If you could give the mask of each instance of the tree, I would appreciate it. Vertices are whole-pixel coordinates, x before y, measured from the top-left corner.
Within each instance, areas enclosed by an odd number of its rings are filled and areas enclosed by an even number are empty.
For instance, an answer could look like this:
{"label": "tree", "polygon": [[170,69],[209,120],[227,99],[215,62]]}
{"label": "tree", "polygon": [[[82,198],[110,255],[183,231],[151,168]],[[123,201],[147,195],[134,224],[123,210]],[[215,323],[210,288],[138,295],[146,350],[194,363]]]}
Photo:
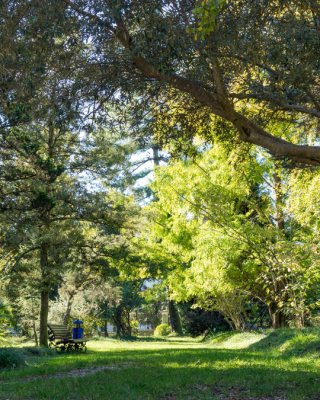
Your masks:
{"label": "tree", "polygon": [[[275,177],[274,168],[252,159],[240,161],[236,153],[228,156],[226,150],[216,144],[213,149],[203,152],[194,161],[188,160],[172,163],[170,167],[159,169],[157,178],[152,186],[158,201],[151,204],[153,220],[149,227],[146,241],[154,241],[162,250],[162,254],[175,254],[177,259],[183,259],[188,262],[170,270],[166,279],[175,299],[181,301],[196,299],[200,307],[219,310],[234,329],[242,329],[247,319],[246,304],[253,299],[258,302],[262,302],[268,307],[272,323],[275,328],[291,323],[300,326],[304,324],[304,319],[310,311],[309,296],[316,287],[318,280],[318,262],[312,257],[310,240],[305,240],[305,233],[295,224],[294,215],[284,215],[280,218],[280,200],[274,202],[271,188],[266,189],[266,176]],[[279,175],[273,185],[279,191]]]}
{"label": "tree", "polygon": [[112,280],[106,281],[98,275],[93,279],[86,282],[80,290],[75,291],[74,278],[77,278],[76,275],[71,276],[67,274],[66,278],[59,289],[57,298],[51,302],[50,313],[50,320],[59,323],[65,319],[67,312],[70,319],[66,324],[71,327],[73,319],[79,319],[84,321],[85,325],[85,331],[89,334],[96,334],[97,328],[104,325],[106,330],[107,321],[112,318],[111,308],[119,304],[121,300],[120,288],[116,286]]}
{"label": "tree", "polygon": [[141,322],[146,324],[150,324],[154,330],[162,321],[162,311],[167,303],[167,291],[165,286],[160,282],[151,282],[150,287],[146,285],[143,289],[141,295],[143,298],[143,303],[139,309],[137,313],[137,319]]}
{"label": "tree", "polygon": [[[314,134],[318,137],[317,122],[320,116],[319,99],[319,66],[314,56],[319,50],[319,37],[318,6],[313,2],[287,0],[283,2],[230,1],[220,2],[218,13],[214,11],[215,23],[195,38],[200,14],[200,28],[204,26],[203,15],[210,19],[210,10],[202,12],[206,2],[196,8],[197,3],[193,1],[161,2],[157,0],[137,2],[126,1],[86,2],[85,8],[81,1],[63,0],[60,7],[66,6],[71,18],[78,17],[84,39],[90,41],[92,51],[87,63],[87,72],[92,79],[93,86],[101,98],[110,93],[117,93],[115,101],[136,99],[146,112],[157,108],[162,110],[173,101],[180,103],[182,108],[188,109],[189,128],[203,121],[204,134],[213,138],[206,126],[212,115],[229,126],[229,139],[235,144],[238,140],[263,147],[277,158],[288,160],[293,163],[320,166],[320,146],[312,145]],[[268,121],[276,122],[284,116],[299,123],[303,121],[304,128],[301,136],[288,138],[284,129],[280,135],[269,126]],[[178,129],[178,135],[183,133],[181,125]],[[189,129],[188,136],[194,134]]]}
{"label": "tree", "polygon": [[5,303],[2,298],[0,301],[0,336],[2,336],[5,332],[6,329],[12,325],[12,312],[6,303]]}
{"label": "tree", "polygon": [[[15,128],[0,135],[1,161],[0,173],[1,179],[0,191],[2,196],[0,205],[1,239],[6,258],[5,271],[11,274],[13,270],[23,269],[23,261],[31,256],[31,262],[25,266],[29,271],[36,267],[34,256],[38,258],[39,268],[38,281],[41,299],[40,320],[40,345],[47,345],[47,318],[50,293],[54,286],[58,284],[62,270],[68,265],[65,255],[75,248],[79,248],[79,243],[86,247],[85,227],[99,227],[100,235],[110,235],[119,233],[128,214],[126,209],[133,209],[123,194],[111,189],[112,184],[117,184],[126,158],[127,151],[125,147],[116,143],[118,139],[95,133],[89,134],[84,138],[77,132],[66,131],[64,125],[59,126],[56,121],[54,125],[35,125]],[[103,179],[97,180],[93,188],[89,186],[89,171],[93,177],[104,173]]]}
{"label": "tree", "polygon": [[[0,6],[0,16],[2,28],[0,35],[0,69],[1,73],[0,90],[0,130],[3,135],[8,129],[46,120],[48,123],[48,115],[56,114],[54,122],[65,125],[80,116],[80,111],[79,107],[82,102],[80,94],[81,87],[77,84],[74,73],[74,62],[80,62],[83,48],[78,44],[76,22],[65,18],[64,11],[59,5],[51,3],[50,8],[48,2],[4,0]],[[55,104],[53,108],[53,96]]]}

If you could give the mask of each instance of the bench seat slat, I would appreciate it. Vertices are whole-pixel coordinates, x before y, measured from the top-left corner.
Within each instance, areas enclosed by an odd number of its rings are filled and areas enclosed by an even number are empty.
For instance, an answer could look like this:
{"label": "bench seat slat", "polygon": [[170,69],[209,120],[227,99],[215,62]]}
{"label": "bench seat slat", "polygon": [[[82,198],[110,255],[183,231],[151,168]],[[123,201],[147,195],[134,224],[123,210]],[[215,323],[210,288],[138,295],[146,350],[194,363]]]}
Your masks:
{"label": "bench seat slat", "polygon": [[71,343],[81,343],[86,342],[90,339],[83,338],[79,339],[72,339],[72,335],[69,329],[64,325],[52,324],[48,323],[49,330],[51,331],[54,337],[54,340],[56,344],[60,344],[68,342]]}

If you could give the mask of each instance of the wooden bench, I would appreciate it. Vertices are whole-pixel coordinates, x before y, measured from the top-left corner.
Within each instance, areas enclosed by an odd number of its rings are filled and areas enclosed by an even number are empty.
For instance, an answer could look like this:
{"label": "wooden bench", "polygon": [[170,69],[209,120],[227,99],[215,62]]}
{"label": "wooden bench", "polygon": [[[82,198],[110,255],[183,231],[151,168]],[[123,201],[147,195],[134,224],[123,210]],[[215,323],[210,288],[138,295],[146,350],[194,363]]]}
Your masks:
{"label": "wooden bench", "polygon": [[64,352],[65,351],[81,351],[86,352],[87,348],[86,343],[89,339],[84,338],[78,339],[73,339],[71,331],[69,330],[67,326],[63,325],[48,323],[48,331],[49,347],[54,348],[58,351]]}

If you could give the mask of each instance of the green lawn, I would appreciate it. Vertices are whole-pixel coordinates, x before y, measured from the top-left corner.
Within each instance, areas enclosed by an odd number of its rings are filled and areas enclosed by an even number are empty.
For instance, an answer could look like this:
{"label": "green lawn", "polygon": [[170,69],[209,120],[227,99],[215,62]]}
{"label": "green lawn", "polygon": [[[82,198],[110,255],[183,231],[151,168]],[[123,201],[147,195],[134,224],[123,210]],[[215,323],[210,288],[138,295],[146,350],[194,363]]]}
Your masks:
{"label": "green lawn", "polygon": [[14,370],[0,370],[0,399],[119,399],[161,399],[165,400],[184,399],[251,399],[300,399],[320,399],[320,334],[316,329],[299,332],[292,329],[264,334],[223,334],[208,342],[187,338],[174,338],[156,341],[149,339],[129,342],[114,340],[91,341],[87,354],[61,354],[52,356],[30,357],[27,366]]}

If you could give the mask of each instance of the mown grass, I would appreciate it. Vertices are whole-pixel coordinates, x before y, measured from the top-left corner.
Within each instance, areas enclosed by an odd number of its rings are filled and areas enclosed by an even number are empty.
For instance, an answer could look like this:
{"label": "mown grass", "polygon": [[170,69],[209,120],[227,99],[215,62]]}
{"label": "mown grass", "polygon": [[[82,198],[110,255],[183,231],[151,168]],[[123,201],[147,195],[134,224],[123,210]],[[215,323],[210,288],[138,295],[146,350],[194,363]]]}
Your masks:
{"label": "mown grass", "polygon": [[[158,399],[168,400],[197,399],[286,399],[291,400],[320,399],[320,333],[316,330],[282,330],[261,333],[221,334],[206,342],[188,338],[173,338],[156,341],[149,339],[128,342],[111,339],[90,342],[88,354],[65,354],[50,356],[28,356],[28,366],[13,370],[1,370],[0,375],[0,399],[113,399],[117,400]],[[103,370],[97,369],[92,375],[85,375],[89,370],[98,366],[111,367]],[[73,371],[73,377],[62,375],[68,371]]]}

